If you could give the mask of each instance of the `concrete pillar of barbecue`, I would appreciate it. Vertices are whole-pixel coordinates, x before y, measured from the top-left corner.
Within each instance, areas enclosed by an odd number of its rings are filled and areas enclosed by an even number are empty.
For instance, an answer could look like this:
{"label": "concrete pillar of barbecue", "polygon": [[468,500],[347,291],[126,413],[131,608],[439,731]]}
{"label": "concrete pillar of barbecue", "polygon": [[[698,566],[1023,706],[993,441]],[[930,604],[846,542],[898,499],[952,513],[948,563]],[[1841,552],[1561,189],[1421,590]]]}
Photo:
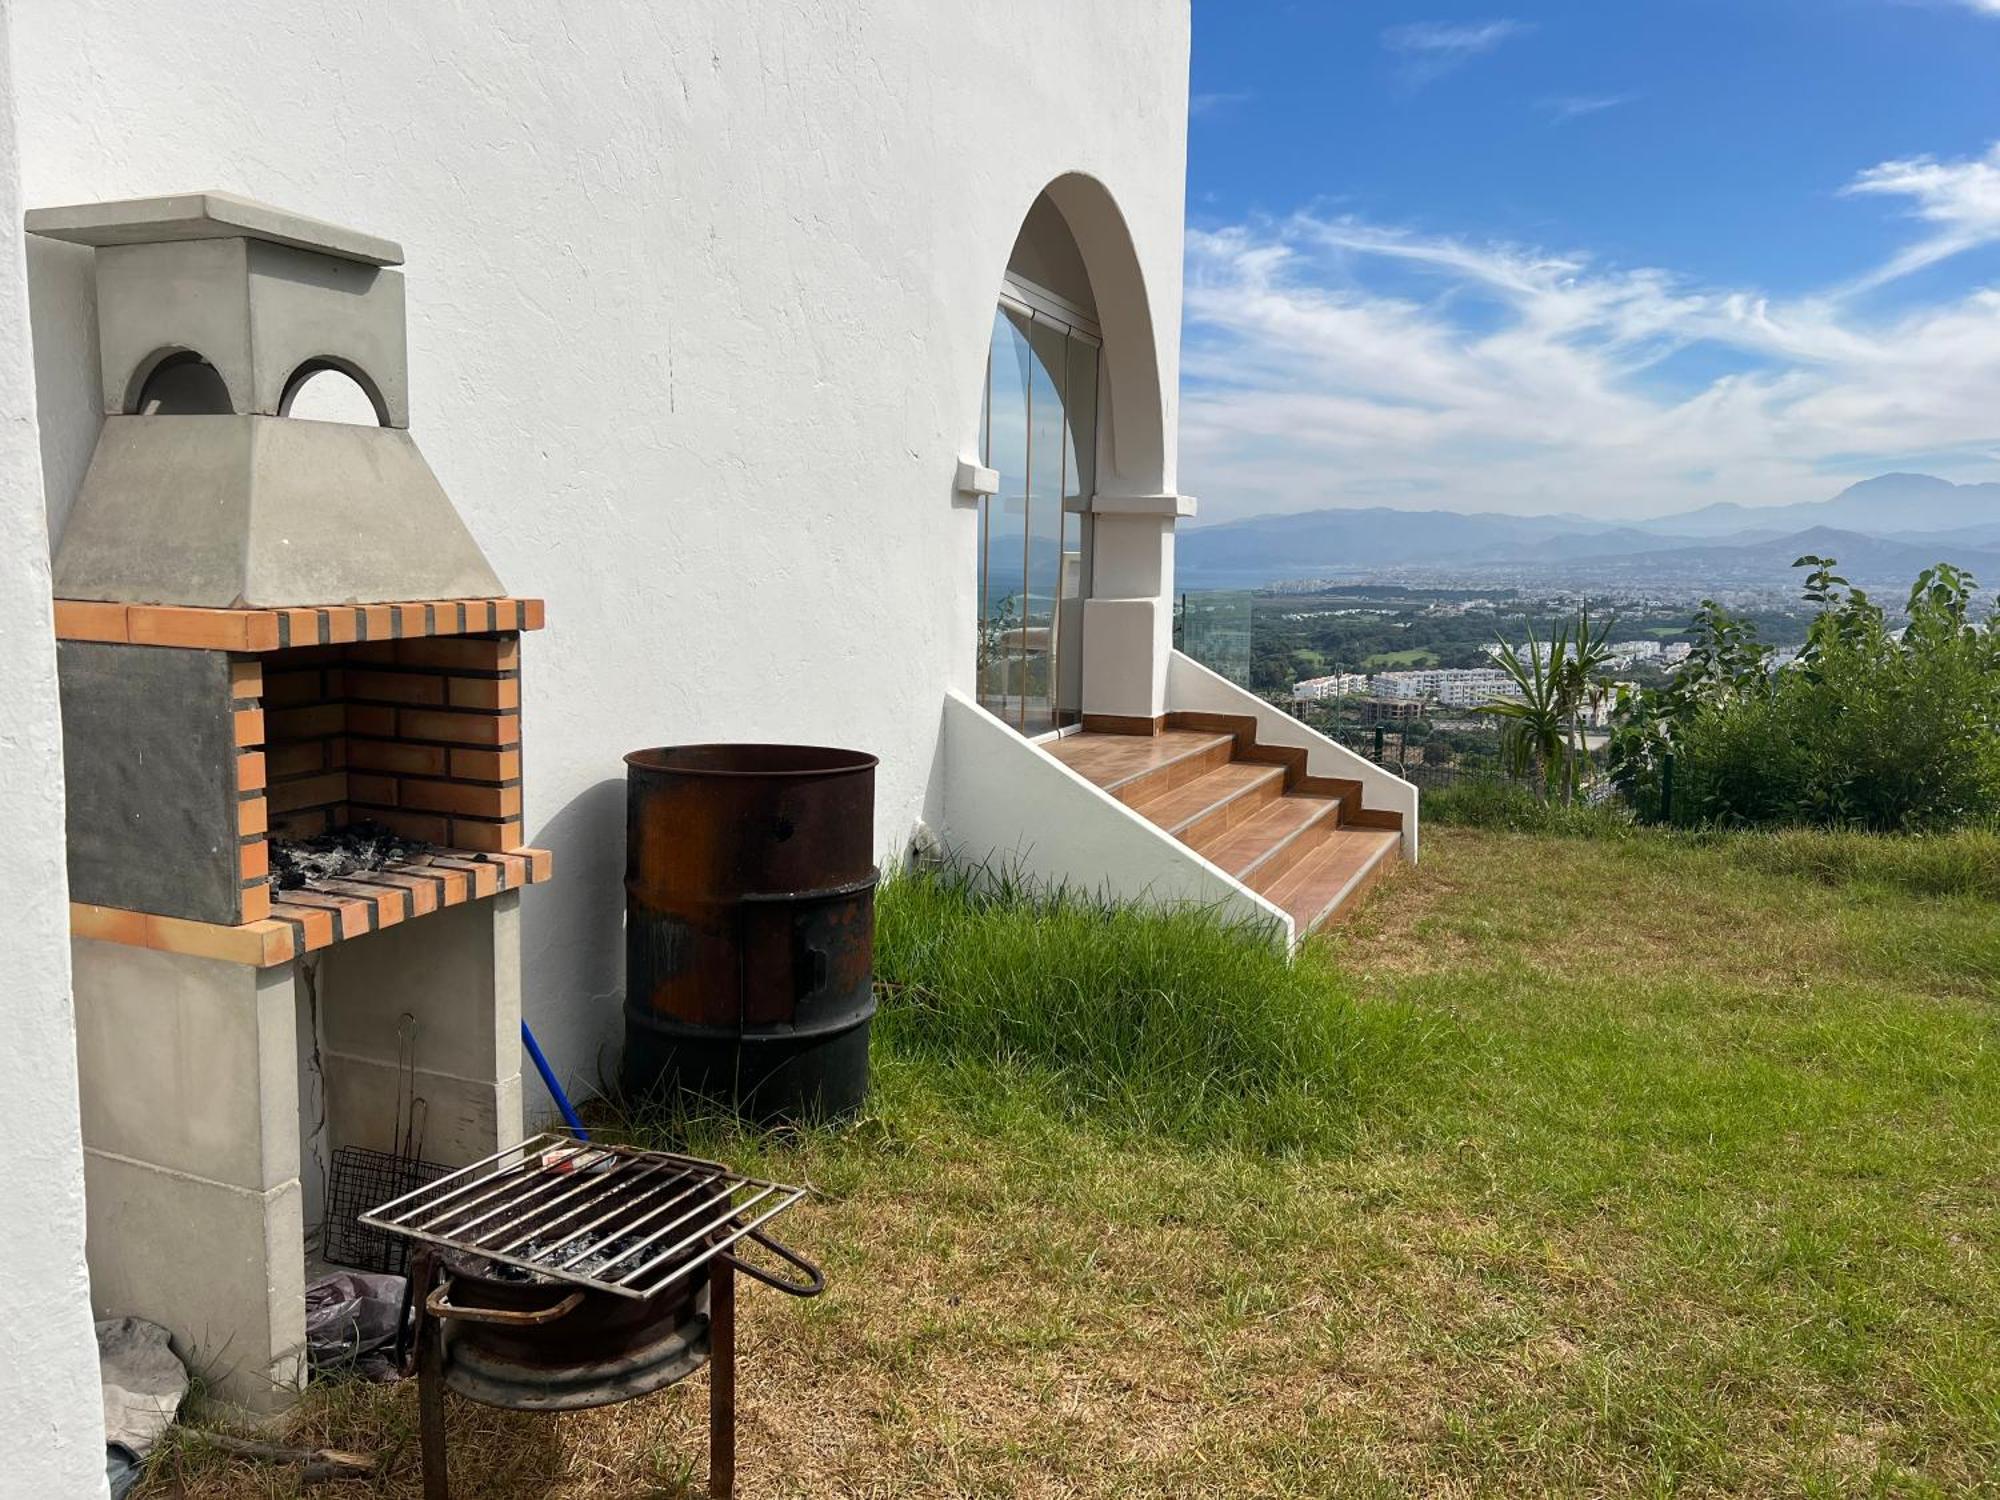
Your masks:
{"label": "concrete pillar of barbecue", "polygon": [[414,1018],[411,1094],[423,1103],[408,1133],[423,1159],[460,1166],[492,1154],[522,1139],[519,894],[509,893],[449,909],[322,952],[316,979],[329,1152],[351,1145],[384,1152],[400,1149],[394,1134],[401,1074],[398,1050],[404,1014]]}
{"label": "concrete pillar of barbecue", "polygon": [[176,1353],[222,1398],[255,1413],[282,1409],[301,1382],[305,1343],[303,1234],[294,965],[266,969],[107,942],[76,940],[73,951],[91,1296],[97,1317],[140,1315],[172,1329]]}
{"label": "concrete pillar of barbecue", "polygon": [[[257,1414],[288,1406],[303,1380],[306,1225],[320,1217],[323,1181],[305,1171],[345,1145],[396,1151],[402,1017],[414,1020],[411,1094],[423,1102],[416,1145],[427,1160],[461,1166],[519,1142],[522,1132],[519,893],[503,892],[267,969],[87,939],[72,943],[86,1183],[87,1253],[96,1316],[142,1316],[172,1330],[176,1351],[220,1398]],[[306,1140],[299,1096],[301,1063],[319,1070],[326,1134]]]}

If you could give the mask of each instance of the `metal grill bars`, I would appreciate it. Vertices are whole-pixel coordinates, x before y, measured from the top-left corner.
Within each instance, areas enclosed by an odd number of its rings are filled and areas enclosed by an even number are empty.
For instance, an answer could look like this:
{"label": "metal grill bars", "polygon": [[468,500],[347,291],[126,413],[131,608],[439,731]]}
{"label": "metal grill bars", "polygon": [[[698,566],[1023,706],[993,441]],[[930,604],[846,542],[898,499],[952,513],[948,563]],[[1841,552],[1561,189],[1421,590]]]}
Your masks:
{"label": "metal grill bars", "polygon": [[677,1277],[702,1264],[804,1197],[806,1189],[745,1177],[716,1162],[622,1146],[589,1144],[545,1132],[360,1215],[359,1223],[390,1234],[485,1257],[491,1261],[639,1300],[653,1295]]}

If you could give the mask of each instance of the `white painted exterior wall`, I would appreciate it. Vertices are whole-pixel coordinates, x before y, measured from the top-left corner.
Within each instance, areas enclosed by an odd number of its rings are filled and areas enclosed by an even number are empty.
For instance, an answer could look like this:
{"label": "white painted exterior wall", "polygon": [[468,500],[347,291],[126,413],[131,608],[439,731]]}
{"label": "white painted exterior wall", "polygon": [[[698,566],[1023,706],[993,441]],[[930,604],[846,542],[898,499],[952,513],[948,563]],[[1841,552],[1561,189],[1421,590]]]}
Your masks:
{"label": "white painted exterior wall", "polygon": [[[998,285],[1018,228],[1038,192],[1074,172],[1064,204],[1096,281],[1117,236],[1129,230],[1132,273],[1094,285],[1111,365],[1159,393],[1149,420],[1128,401],[1113,412],[1101,493],[1172,492],[1186,115],[1187,5],[1116,0],[865,0],[811,7],[760,0],[415,6],[384,0],[134,6],[106,0],[14,0],[14,57],[22,200],[31,207],[217,187],[398,239],[407,251],[413,434],[510,590],[547,597],[549,629],[524,641],[527,835],[556,853],[557,881],[523,900],[525,1011],[562,1074],[586,1088],[613,1064],[620,1025],[624,750],[685,740],[769,738],[853,745],[880,754],[877,844],[893,856],[941,794],[940,703],[974,684],[973,510],[952,495],[958,458],[976,453],[980,385]],[[49,525],[59,527],[93,445],[99,419],[88,251],[38,240],[28,247]],[[1104,564],[1135,592],[1171,562],[1171,530],[1122,520],[1139,565]]]}
{"label": "white painted exterior wall", "polygon": [[0,742],[0,818],[20,852],[0,867],[0,953],[11,979],[0,1083],[14,1143],[6,1184],[36,1211],[0,1226],[0,1280],[17,1312],[0,1391],[9,1448],[0,1495],[90,1495],[101,1490],[100,1418],[86,1289],[47,546],[67,515],[101,423],[90,252],[19,235],[24,208],[219,188],[398,239],[407,250],[412,432],[510,590],[547,598],[549,628],[524,643],[527,836],[556,853],[558,879],[522,901],[524,1009],[565,1079],[586,1090],[613,1066],[620,1027],[624,751],[674,741],[765,738],[853,745],[879,754],[877,845],[892,858],[944,801],[946,695],[973,690],[975,511],[953,495],[958,460],[978,452],[979,394],[999,280],[1025,213],[1045,187],[1065,212],[1092,274],[1113,404],[1100,443],[1099,593],[1108,619],[1149,619],[1133,711],[1161,707],[1171,566],[1188,42],[1186,0],[857,0],[813,6],[769,0],[507,0],[462,8],[364,0],[132,4],[103,0],[0,0],[0,256],[0,677],[12,732]]}
{"label": "white painted exterior wall", "polygon": [[4,974],[4,1040],[0,1040],[0,1132],[9,1143],[0,1185],[9,1207],[0,1217],[0,1297],[8,1305],[5,1355],[0,1370],[0,1497],[86,1497],[105,1494],[102,1405],[84,1259],[83,1171],[70,974],[62,767],[46,523],[43,511],[16,154],[16,116],[9,72],[9,11],[0,3],[0,704],[6,704],[6,730],[0,734],[0,822],[9,846],[0,874],[0,974]]}

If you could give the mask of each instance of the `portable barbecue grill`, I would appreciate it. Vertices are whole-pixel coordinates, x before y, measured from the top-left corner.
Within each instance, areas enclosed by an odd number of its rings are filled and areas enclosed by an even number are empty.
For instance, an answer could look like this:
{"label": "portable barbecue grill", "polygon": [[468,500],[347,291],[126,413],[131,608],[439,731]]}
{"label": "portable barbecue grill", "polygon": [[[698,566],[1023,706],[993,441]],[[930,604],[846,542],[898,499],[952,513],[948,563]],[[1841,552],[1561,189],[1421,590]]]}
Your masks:
{"label": "portable barbecue grill", "polygon": [[[768,1236],[761,1227],[804,1197],[805,1189],[747,1177],[709,1160],[543,1134],[438,1179],[360,1216],[362,1225],[415,1242],[411,1287],[426,1500],[448,1500],[442,1391],[447,1387],[484,1404],[525,1410],[573,1410],[640,1397],[711,1365],[710,1494],[720,1500],[732,1495],[734,1464],[734,1279],[737,1271],[796,1296],[817,1296],[825,1284],[817,1266]],[[789,1279],[741,1259],[736,1249],[747,1238],[788,1264],[802,1279]]]}

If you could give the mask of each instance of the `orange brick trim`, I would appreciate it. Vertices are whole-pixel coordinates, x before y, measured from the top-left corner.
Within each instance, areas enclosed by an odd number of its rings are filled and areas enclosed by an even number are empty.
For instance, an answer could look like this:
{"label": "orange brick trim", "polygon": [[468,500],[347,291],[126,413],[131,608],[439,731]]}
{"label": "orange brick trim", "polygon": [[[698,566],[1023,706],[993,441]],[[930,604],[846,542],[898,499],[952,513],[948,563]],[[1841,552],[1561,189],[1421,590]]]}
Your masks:
{"label": "orange brick trim", "polygon": [[444,849],[406,864],[332,883],[316,890],[276,892],[269,902],[270,915],[231,927],[80,903],[70,904],[72,935],[264,967],[448,907],[549,880],[553,873],[552,855],[547,850],[518,848],[492,853]]}
{"label": "orange brick trim", "polygon": [[503,598],[316,607],[216,609],[59,599],[54,602],[55,632],[59,639],[260,653],[306,646],[541,629],[545,622],[544,600]]}
{"label": "orange brick trim", "polygon": [[264,695],[264,684],[262,664],[256,657],[239,657],[232,659],[230,666],[232,698],[237,699],[261,700]]}
{"label": "orange brick trim", "polygon": [[238,804],[238,835],[245,838],[264,835],[268,832],[269,806],[263,794],[241,798]]}
{"label": "orange brick trim", "polygon": [[73,902],[70,908],[73,936],[264,967],[286,962],[298,952],[291,926],[270,917],[233,927]]}

